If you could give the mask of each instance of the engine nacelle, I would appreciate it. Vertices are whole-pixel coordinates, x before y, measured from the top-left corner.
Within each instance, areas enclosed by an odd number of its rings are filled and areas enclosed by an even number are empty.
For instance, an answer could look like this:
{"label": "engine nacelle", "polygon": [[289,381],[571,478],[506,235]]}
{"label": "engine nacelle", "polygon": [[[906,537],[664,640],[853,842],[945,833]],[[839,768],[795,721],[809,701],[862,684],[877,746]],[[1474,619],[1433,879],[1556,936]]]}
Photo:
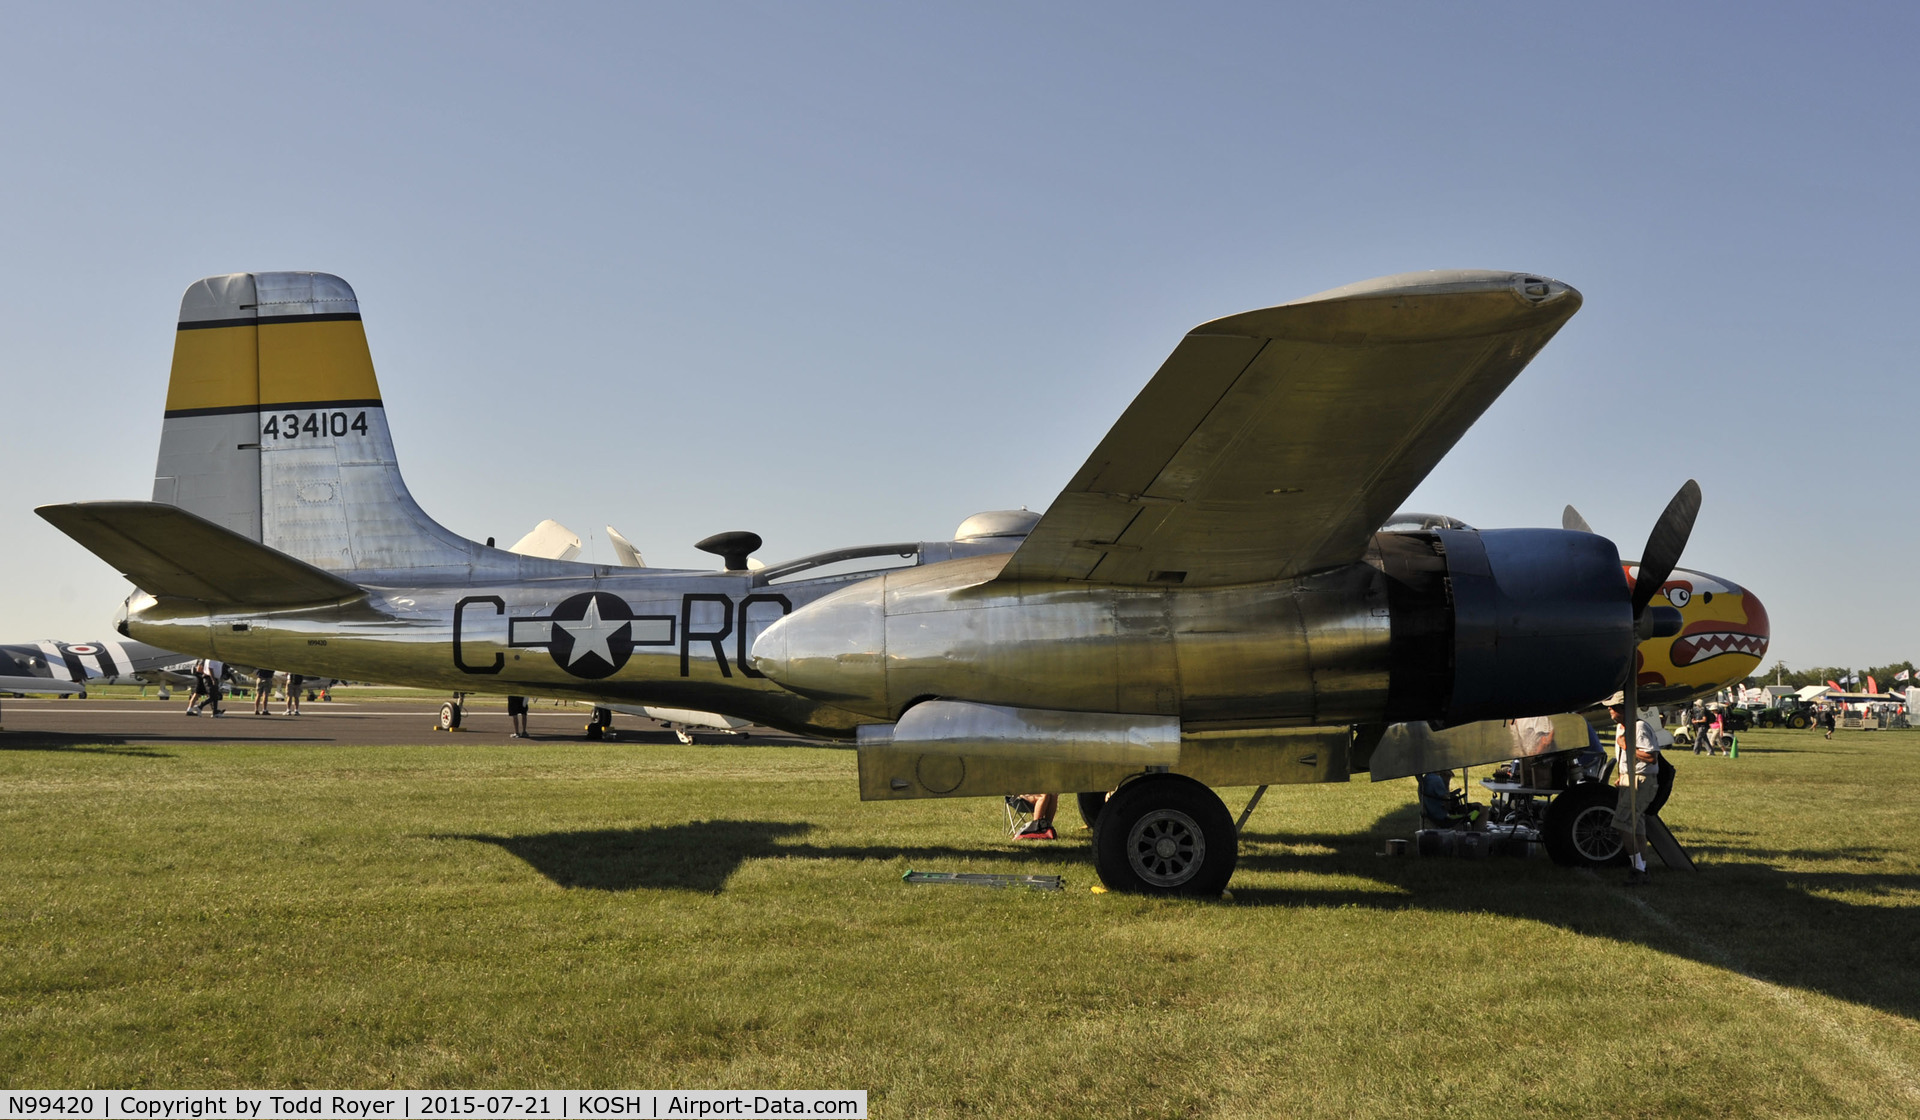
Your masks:
{"label": "engine nacelle", "polygon": [[768,627],[752,648],[754,668],[794,692],[888,722],[922,699],[937,698],[1047,710],[1178,716],[1184,726],[1289,726],[1418,720],[1462,721],[1561,712],[1592,702],[1619,686],[1632,651],[1631,607],[1615,547],[1602,537],[1559,530],[1445,531],[1378,534],[1367,562],[1271,584],[1176,589],[995,582],[1003,557],[979,557],[890,573],[826,596]]}
{"label": "engine nacelle", "polygon": [[1449,723],[1569,711],[1590,703],[1619,686],[1633,648],[1631,605],[1625,580],[1614,577],[1619,557],[1612,542],[1592,534],[1548,529],[1380,533],[1370,560],[1386,574],[1393,621],[1393,690],[1385,716],[1388,722],[1439,718]]}

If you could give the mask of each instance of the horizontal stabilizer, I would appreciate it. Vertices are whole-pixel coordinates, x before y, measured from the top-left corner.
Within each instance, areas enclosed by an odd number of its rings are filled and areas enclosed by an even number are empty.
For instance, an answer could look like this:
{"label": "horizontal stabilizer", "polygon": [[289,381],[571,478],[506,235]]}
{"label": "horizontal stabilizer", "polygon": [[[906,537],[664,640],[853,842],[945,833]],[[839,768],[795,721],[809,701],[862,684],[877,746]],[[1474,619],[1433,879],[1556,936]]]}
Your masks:
{"label": "horizontal stabilizer", "polygon": [[38,514],[124,574],[139,588],[157,597],[177,597],[217,604],[272,609],[354,598],[365,594],[359,586],[171,504],[133,501],[102,501],[38,507]]}

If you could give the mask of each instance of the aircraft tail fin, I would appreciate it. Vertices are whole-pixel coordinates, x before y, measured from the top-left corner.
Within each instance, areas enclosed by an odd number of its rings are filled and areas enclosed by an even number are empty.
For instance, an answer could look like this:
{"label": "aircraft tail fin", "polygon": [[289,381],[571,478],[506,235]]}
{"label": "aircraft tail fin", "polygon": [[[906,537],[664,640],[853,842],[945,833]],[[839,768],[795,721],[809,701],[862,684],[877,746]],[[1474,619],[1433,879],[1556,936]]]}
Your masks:
{"label": "aircraft tail fin", "polygon": [[580,553],[582,542],[578,535],[552,519],[545,519],[506,550],[515,554],[558,560],[572,560]]}
{"label": "aircraft tail fin", "polygon": [[366,594],[360,586],[177,507],[162,503],[120,501],[41,506],[35,512],[116,568],[146,592],[159,597],[177,597],[217,604],[239,604],[261,608],[292,607],[354,598]]}
{"label": "aircraft tail fin", "polygon": [[645,562],[638,549],[613,527],[609,525],[605,528],[619,565],[626,567],[646,567]]}
{"label": "aircraft tail fin", "polygon": [[316,272],[262,272],[210,277],[190,285],[182,300],[153,497],[329,573],[436,570],[467,575],[513,566],[516,560],[438,525],[413,501],[399,471],[355,293],[342,278]]}

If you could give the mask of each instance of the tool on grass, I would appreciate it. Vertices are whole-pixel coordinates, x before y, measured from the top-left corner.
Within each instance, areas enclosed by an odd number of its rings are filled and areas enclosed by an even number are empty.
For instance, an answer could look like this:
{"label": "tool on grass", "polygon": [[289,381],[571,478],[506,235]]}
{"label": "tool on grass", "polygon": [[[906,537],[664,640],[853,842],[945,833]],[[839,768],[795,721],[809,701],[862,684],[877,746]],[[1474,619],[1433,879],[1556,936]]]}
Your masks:
{"label": "tool on grass", "polygon": [[1023,886],[1030,889],[1055,891],[1061,890],[1064,884],[1063,877],[1056,875],[1028,875],[976,873],[929,872],[909,870],[902,877],[904,882],[915,883],[983,886],[997,888],[1013,886]]}

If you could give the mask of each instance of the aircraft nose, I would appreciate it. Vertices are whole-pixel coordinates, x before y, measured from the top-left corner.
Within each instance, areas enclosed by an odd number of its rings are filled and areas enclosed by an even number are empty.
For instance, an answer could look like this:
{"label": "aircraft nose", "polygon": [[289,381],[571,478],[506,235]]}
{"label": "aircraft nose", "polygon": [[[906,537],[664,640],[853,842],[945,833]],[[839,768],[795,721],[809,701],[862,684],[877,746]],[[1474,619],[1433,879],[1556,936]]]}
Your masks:
{"label": "aircraft nose", "polygon": [[1767,611],[1759,597],[1750,589],[1744,589],[1744,602],[1749,630],[1759,638],[1759,648],[1755,656],[1763,655],[1770,640],[1770,621]]}
{"label": "aircraft nose", "polygon": [[788,634],[784,627],[785,616],[769,626],[754,641],[749,652],[749,659],[754,669],[777,683],[782,683],[782,678],[788,674]]}

